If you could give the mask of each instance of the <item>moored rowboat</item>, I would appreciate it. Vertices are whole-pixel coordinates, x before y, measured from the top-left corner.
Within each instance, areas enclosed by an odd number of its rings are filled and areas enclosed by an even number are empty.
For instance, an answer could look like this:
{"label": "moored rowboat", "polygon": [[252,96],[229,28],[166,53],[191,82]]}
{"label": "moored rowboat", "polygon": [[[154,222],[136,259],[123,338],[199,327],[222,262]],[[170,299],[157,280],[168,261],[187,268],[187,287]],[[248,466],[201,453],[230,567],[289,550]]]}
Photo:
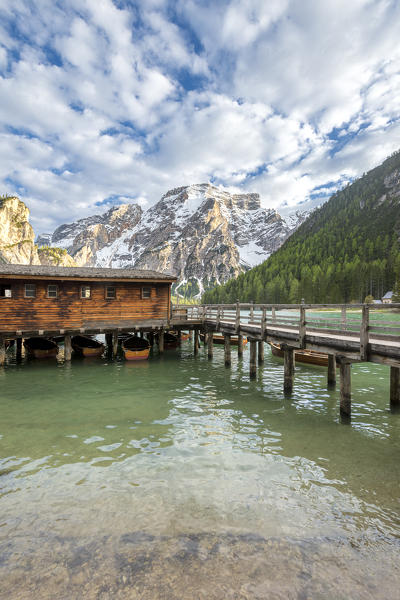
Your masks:
{"label": "moored rowboat", "polygon": [[37,358],[47,358],[52,357],[57,355],[59,349],[57,344],[53,341],[43,337],[33,337],[24,340],[24,346],[30,356]]}
{"label": "moored rowboat", "polygon": [[[224,344],[224,335],[215,333],[213,335],[213,343],[216,344]],[[231,345],[238,345],[238,336],[236,336],[232,335],[231,337],[230,335],[230,341]],[[248,341],[246,337],[243,337],[243,345],[246,345]],[[204,333],[200,333],[200,338],[203,342],[204,340]]]}
{"label": "moored rowboat", "polygon": [[[298,362],[316,365],[323,366],[328,366],[328,354],[315,351],[311,350],[295,350],[295,361]],[[271,347],[272,354],[279,357],[284,358],[284,351],[281,349],[279,344],[269,343]]]}
{"label": "moored rowboat", "polygon": [[77,335],[72,337],[71,344],[75,352],[86,357],[100,356],[103,354],[105,347],[102,343],[90,337]]}
{"label": "moored rowboat", "polygon": [[122,348],[124,353],[125,359],[130,361],[135,360],[145,360],[148,358],[150,350],[150,345],[149,341],[143,338],[136,336],[132,336],[122,341]]}

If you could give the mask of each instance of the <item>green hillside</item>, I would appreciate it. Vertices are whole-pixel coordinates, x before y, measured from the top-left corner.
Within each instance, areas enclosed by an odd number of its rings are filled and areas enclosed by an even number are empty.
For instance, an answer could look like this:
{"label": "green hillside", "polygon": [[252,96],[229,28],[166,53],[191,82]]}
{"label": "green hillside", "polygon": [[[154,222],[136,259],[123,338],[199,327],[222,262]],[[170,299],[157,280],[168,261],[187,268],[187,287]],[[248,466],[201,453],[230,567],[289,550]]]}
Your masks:
{"label": "green hillside", "polygon": [[323,206],[316,210],[286,242],[283,246],[263,263],[234,279],[205,293],[202,301],[206,303],[235,302],[237,298],[244,302],[253,300],[258,303],[299,303],[303,297],[307,303],[363,302],[368,294],[380,299],[388,290],[392,290],[400,273],[400,150],[390,157],[382,164],[331,197]]}

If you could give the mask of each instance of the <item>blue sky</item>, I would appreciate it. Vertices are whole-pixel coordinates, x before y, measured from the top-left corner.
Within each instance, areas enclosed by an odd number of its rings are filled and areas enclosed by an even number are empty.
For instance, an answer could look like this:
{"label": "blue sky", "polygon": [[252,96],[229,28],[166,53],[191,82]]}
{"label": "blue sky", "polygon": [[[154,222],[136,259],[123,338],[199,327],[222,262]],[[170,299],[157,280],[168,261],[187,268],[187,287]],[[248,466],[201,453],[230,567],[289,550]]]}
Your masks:
{"label": "blue sky", "polygon": [[294,205],[327,195],[377,164],[400,147],[400,3],[396,0],[213,0],[144,0],[137,2],[129,0],[0,0],[0,193],[17,193],[31,209],[31,220],[37,232],[52,231],[56,225],[98,212],[100,207],[122,202],[140,202],[144,207],[155,203],[170,188],[209,181],[233,190],[259,192],[264,206]]}

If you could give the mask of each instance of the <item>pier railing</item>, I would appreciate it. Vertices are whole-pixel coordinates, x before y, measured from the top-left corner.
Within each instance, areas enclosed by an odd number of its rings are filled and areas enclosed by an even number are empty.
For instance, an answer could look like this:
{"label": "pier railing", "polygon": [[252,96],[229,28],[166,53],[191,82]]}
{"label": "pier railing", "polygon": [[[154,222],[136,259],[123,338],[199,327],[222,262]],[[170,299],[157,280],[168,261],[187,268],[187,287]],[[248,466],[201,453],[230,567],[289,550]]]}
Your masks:
{"label": "pier railing", "polygon": [[[358,339],[361,359],[366,357],[368,345],[371,340],[396,343],[400,343],[400,304],[381,304],[377,305],[357,304],[269,304],[237,303],[235,304],[203,305],[179,305],[173,307],[172,318],[173,322],[186,320],[188,324],[199,323],[205,325],[214,325],[217,330],[231,330],[237,333],[242,329],[249,334],[253,328],[255,337],[265,337],[270,332],[279,330],[283,334],[297,334],[297,347],[304,348],[306,344],[306,336],[319,335],[348,339]],[[387,318],[389,313],[393,313],[393,319]],[[395,318],[398,310],[399,318]]]}

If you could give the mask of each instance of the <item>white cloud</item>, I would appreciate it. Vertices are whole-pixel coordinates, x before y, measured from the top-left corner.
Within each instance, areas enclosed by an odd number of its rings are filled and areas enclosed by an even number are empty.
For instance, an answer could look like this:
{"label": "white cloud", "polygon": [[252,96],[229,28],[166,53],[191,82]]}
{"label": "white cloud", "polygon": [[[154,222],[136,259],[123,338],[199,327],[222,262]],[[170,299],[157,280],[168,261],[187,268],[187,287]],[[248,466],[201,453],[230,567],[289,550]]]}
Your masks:
{"label": "white cloud", "polygon": [[328,0],[318,3],[312,0],[220,0],[177,0],[173,7],[165,0],[149,0],[132,8],[128,3],[122,8],[111,0],[68,0],[60,4],[47,0],[4,0],[0,6],[0,183],[5,192],[17,191],[30,206],[34,224],[39,231],[99,210],[96,204],[110,197],[137,199],[151,205],[170,187],[210,180],[235,188],[260,192],[265,205],[293,204],[306,199],[317,186],[339,185],[373,167],[400,146],[400,47],[398,43],[399,3],[391,0]]}

